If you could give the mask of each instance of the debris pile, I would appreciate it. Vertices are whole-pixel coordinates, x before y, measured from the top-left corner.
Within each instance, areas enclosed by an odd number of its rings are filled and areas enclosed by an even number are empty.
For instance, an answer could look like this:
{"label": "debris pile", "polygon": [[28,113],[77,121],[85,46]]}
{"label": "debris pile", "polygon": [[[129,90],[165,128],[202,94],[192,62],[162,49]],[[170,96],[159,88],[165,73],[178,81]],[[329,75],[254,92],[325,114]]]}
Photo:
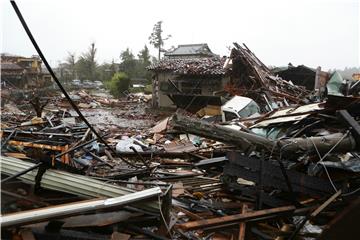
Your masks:
{"label": "debris pile", "polygon": [[[2,239],[26,238],[45,239],[55,237],[61,239],[317,239],[345,239],[339,231],[339,226],[352,236],[357,229],[350,219],[358,218],[360,187],[360,99],[356,96],[337,94],[341,89],[338,84],[331,83],[327,86],[332,89],[324,101],[307,99],[308,91],[272,75],[264,65],[246,48],[237,47],[232,52],[232,66],[226,63],[235,91],[253,99],[241,97],[238,101],[246,101],[237,117],[229,121],[207,116],[222,114],[225,108],[217,106],[208,106],[194,115],[183,110],[168,114],[154,109],[147,111],[149,97],[141,94],[115,99],[101,92],[91,93],[82,90],[68,94],[86,118],[82,120],[63,96],[37,97],[13,103],[9,101],[2,106],[1,125],[2,151],[0,156],[2,179]],[[208,62],[202,66],[185,67],[190,71],[212,71]],[[87,118],[99,136],[85,123]],[[267,111],[258,111],[257,103]]]}
{"label": "debris pile", "polygon": [[[32,96],[25,102],[19,98],[14,102],[2,103],[1,126],[1,228],[2,239],[179,239],[277,239],[327,239],[355,239],[358,233],[357,221],[360,213],[360,101],[356,84],[346,84],[337,72],[328,80],[314,80],[319,87],[313,98],[308,90],[274,75],[247,47],[236,44],[229,59],[213,57],[195,61],[191,59],[168,59],[148,69],[176,70],[181,74],[227,74],[231,78],[225,90],[234,96],[232,103],[219,108],[207,106],[197,113],[202,119],[184,110],[171,115],[145,110],[149,97],[142,95],[128,95],[126,99],[113,99],[102,93],[96,95],[81,91],[68,94],[50,67],[26,24],[15,2],[10,1],[37,52],[64,96]],[[222,122],[206,115],[220,113]],[[11,93],[6,92],[6,100],[11,99]],[[139,120],[140,125],[129,125]],[[194,96],[187,106],[193,104]]]}
{"label": "debris pile", "polygon": [[273,109],[272,105],[275,103],[280,106],[286,106],[290,103],[305,103],[307,102],[306,98],[309,93],[304,87],[300,86],[294,85],[272,74],[268,67],[263,64],[246,46],[242,47],[238,44],[234,42],[235,48],[232,49],[230,56],[230,61],[227,61],[225,68],[230,68],[230,80],[225,89],[230,93],[234,95],[245,96],[250,97],[260,104],[265,105],[270,105],[268,109]]}

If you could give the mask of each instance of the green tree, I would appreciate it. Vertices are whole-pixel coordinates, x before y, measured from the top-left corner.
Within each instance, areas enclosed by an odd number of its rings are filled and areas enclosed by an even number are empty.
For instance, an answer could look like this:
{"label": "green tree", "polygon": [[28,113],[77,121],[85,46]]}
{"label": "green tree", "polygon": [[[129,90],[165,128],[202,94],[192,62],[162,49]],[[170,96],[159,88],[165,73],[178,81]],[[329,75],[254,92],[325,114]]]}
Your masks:
{"label": "green tree", "polygon": [[104,63],[98,66],[96,72],[97,70],[98,80],[105,82],[104,81],[110,80],[114,73],[111,73],[110,66],[111,68],[111,64],[107,63]]}
{"label": "green tree", "polygon": [[162,48],[164,44],[164,41],[168,40],[171,36],[172,35],[169,35],[165,38],[162,37],[163,30],[162,29],[162,21],[159,21],[154,25],[153,30],[153,31],[149,37],[150,44],[154,46],[154,47],[158,49],[158,60],[160,60],[160,57],[161,51],[165,51]]}
{"label": "green tree", "polygon": [[131,78],[136,76],[137,69],[137,61],[135,58],[135,57],[129,48],[128,48],[124,51],[122,51],[122,53],[120,55],[121,62],[119,66],[120,70],[120,71],[124,72]]}
{"label": "green tree", "polygon": [[138,57],[139,61],[141,61],[142,65],[146,67],[150,65],[151,64],[150,60],[151,56],[150,56],[148,47],[145,44],[144,49],[143,49],[139,52]]}
{"label": "green tree", "polygon": [[123,95],[124,95],[124,91],[128,90],[129,88],[130,83],[130,79],[127,75],[126,73],[122,72],[117,72],[119,73],[115,73],[111,80],[106,82],[105,83],[106,88],[108,88],[111,94],[115,97],[119,97]]}
{"label": "green tree", "polygon": [[68,52],[68,55],[66,59],[66,63],[69,70],[71,74],[71,76],[74,80],[76,77],[76,54],[74,53]]}
{"label": "green tree", "polygon": [[90,71],[89,72],[90,67],[89,62],[85,59],[82,57],[80,57],[76,63],[76,70],[78,78],[82,80],[89,79],[91,78]]}
{"label": "green tree", "polygon": [[117,67],[115,62],[113,58],[112,61],[110,65],[110,68],[109,68],[111,76],[113,76],[117,71]]}
{"label": "green tree", "polygon": [[149,50],[145,44],[144,49],[143,49],[139,52],[138,56],[138,60],[137,69],[138,77],[148,79],[146,80],[151,81],[151,72],[147,71],[146,67],[148,67],[151,63],[150,59],[151,57],[149,53]]}
{"label": "green tree", "polygon": [[76,64],[77,72],[80,79],[84,79],[93,80],[91,81],[97,80],[98,76],[97,72],[96,72],[98,65],[96,59],[97,47],[96,49],[95,44],[96,43],[92,42],[89,47],[87,52],[83,53],[80,57]]}

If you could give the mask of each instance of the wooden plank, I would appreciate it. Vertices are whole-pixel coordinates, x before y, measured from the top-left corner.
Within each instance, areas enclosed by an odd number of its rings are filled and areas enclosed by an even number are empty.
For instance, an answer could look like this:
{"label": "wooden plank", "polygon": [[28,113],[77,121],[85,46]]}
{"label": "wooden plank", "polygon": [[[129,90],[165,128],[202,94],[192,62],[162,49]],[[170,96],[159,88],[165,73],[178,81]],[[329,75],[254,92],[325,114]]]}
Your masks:
{"label": "wooden plank", "polygon": [[239,222],[250,221],[258,218],[273,217],[294,212],[297,209],[293,206],[287,206],[283,207],[262,210],[232,215],[215,218],[193,221],[177,225],[180,228],[186,230],[192,230],[209,227],[217,225],[231,224],[235,224]]}
{"label": "wooden plank", "polygon": [[173,206],[175,209],[182,212],[190,218],[190,219],[195,220],[199,220],[204,219],[198,215],[187,210],[179,206]]}
{"label": "wooden plank", "polygon": [[[239,225],[239,231],[238,240],[245,240],[245,236],[246,224],[245,222],[241,222]],[[247,204],[244,204],[242,208],[242,212],[240,213],[244,214],[248,211],[248,207]]]}
{"label": "wooden plank", "polygon": [[24,142],[12,140],[11,139],[8,143],[9,145],[20,146],[35,148],[46,149],[56,151],[62,151],[64,150],[64,146],[54,146],[43,144],[34,143],[30,142]]}
{"label": "wooden plank", "polygon": [[295,239],[296,236],[303,227],[308,220],[312,220],[331,203],[338,197],[341,195],[342,191],[343,190],[339,190],[328,199],[322,204],[318,207],[309,215],[304,219],[303,219],[301,223],[297,225],[296,229],[294,231],[288,239],[288,240],[292,240]]}

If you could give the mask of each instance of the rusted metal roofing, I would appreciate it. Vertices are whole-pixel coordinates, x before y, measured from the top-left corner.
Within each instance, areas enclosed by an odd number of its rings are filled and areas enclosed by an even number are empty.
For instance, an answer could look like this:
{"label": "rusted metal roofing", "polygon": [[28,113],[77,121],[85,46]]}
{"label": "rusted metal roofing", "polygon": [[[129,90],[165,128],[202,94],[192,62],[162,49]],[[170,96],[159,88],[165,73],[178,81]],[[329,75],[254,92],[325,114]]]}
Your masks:
{"label": "rusted metal roofing", "polygon": [[151,65],[146,69],[158,72],[166,72],[164,71],[172,72],[176,74],[189,75],[224,75],[225,73],[223,66],[226,58],[212,57],[214,58],[184,58],[164,59],[157,63]]}

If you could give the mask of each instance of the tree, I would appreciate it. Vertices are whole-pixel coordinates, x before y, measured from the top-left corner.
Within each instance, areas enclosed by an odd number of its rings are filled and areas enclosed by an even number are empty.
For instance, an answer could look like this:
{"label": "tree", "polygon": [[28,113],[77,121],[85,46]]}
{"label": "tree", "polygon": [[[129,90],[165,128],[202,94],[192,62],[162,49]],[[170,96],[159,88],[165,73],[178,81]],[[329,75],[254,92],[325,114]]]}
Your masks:
{"label": "tree", "polygon": [[120,71],[124,72],[131,78],[135,76],[136,76],[136,71],[137,61],[135,58],[135,57],[129,48],[128,48],[124,51],[122,51],[122,53],[120,55],[121,62],[119,66],[120,70]]}
{"label": "tree", "polygon": [[140,60],[144,67],[145,67],[149,66],[151,64],[150,59],[151,55],[150,57],[149,50],[145,44],[144,49],[143,49],[139,52],[138,56],[139,62]]}
{"label": "tree", "polygon": [[80,79],[88,79],[93,81],[97,79],[97,74],[96,69],[98,65],[96,61],[96,55],[97,49],[94,42],[92,42],[89,47],[87,52],[86,52],[82,54],[77,62],[77,70]]}
{"label": "tree", "polygon": [[128,77],[126,73],[122,72],[118,72],[120,73],[115,73],[111,80],[106,82],[105,85],[109,90],[112,95],[116,97],[119,97],[123,95],[123,92],[129,89],[130,82],[130,78]]}
{"label": "tree", "polygon": [[149,37],[150,44],[154,46],[154,47],[158,49],[158,60],[160,60],[160,55],[162,50],[163,52],[162,46],[164,45],[164,41],[168,40],[171,36],[172,35],[169,35],[165,38],[162,37],[162,31],[163,33],[162,26],[162,21],[158,21],[155,25],[154,24],[153,31]]}
{"label": "tree", "polygon": [[148,70],[147,72],[146,66],[147,68],[151,63],[150,59],[151,57],[149,53],[149,50],[145,44],[144,49],[143,49],[139,52],[138,57],[137,71],[138,77],[147,79],[149,82],[151,79],[151,74]]}
{"label": "tree", "polygon": [[68,52],[68,55],[65,61],[65,63],[71,75],[71,79],[75,79],[77,78],[76,75],[76,57],[75,53]]}

